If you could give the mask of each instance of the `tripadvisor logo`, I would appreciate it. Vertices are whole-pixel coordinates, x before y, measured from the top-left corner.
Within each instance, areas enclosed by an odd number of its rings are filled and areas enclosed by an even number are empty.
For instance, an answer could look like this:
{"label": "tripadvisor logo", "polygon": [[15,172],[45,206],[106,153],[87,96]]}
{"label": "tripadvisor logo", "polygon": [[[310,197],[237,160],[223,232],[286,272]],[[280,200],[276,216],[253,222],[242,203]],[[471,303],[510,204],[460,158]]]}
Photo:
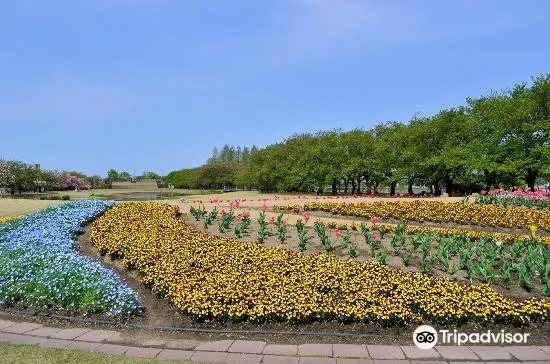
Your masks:
{"label": "tripadvisor logo", "polygon": [[438,334],[436,330],[432,327],[428,325],[422,325],[415,330],[413,334],[413,340],[416,346],[421,349],[430,349],[434,347],[437,343],[438,339]]}
{"label": "tripadvisor logo", "polygon": [[438,342],[442,344],[453,344],[457,345],[470,344],[523,344],[527,343],[527,339],[531,333],[508,333],[503,330],[496,332],[489,330],[485,332],[477,333],[468,333],[458,332],[455,328],[453,331],[447,330],[440,330],[438,331],[431,326],[427,325],[421,325],[413,332],[413,341],[416,346],[421,349],[429,349],[434,347]]}

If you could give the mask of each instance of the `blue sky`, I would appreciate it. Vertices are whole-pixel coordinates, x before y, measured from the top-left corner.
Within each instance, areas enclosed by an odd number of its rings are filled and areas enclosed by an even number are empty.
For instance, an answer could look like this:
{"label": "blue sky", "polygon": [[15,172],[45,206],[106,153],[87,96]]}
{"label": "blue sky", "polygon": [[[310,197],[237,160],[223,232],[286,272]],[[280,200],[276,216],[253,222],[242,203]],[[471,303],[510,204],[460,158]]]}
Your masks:
{"label": "blue sky", "polygon": [[548,44],[550,3],[546,1],[404,1],[330,0],[215,1],[157,0],[19,0],[2,2],[0,10],[0,157],[42,164],[43,168],[77,170],[90,174],[105,175],[109,167],[138,174],[148,169],[163,174],[175,169],[198,166],[210,156],[213,147],[225,144],[263,146],[284,140],[292,134],[337,128],[368,128],[385,121],[407,121],[414,115],[430,116],[445,108],[461,105],[467,96],[477,96],[529,81],[529,77],[550,72],[550,48]]}

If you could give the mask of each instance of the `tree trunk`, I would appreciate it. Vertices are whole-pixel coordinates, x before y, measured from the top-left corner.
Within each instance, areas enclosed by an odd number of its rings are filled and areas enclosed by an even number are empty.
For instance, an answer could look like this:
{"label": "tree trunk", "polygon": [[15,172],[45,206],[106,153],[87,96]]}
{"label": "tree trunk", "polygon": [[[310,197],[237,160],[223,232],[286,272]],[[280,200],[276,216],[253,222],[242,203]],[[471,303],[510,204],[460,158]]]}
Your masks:
{"label": "tree trunk", "polygon": [[391,181],[390,190],[390,196],[394,196],[395,194],[396,187],[397,185],[397,181],[393,181],[392,183]]}
{"label": "tree trunk", "polygon": [[452,196],[453,190],[453,185],[452,183],[453,181],[448,174],[445,177],[445,189],[448,196]]}
{"label": "tree trunk", "polygon": [[490,171],[486,169],[483,170],[483,171],[485,178],[486,186],[486,190],[490,190],[494,184],[495,180],[495,173]]}
{"label": "tree trunk", "polygon": [[350,181],[349,180],[349,179],[344,178],[344,194],[347,194],[348,190],[348,186]]}
{"label": "tree trunk", "polygon": [[335,195],[337,194],[337,182],[336,178],[333,178],[332,181],[332,194]]}
{"label": "tree trunk", "polygon": [[413,187],[413,181],[414,180],[410,179],[408,181],[408,187],[407,191],[409,195],[413,195],[414,194]]}
{"label": "tree trunk", "polygon": [[[375,182],[374,187],[373,185],[374,192],[373,190],[374,194],[375,194],[379,193],[377,191],[378,185],[379,187],[379,182]],[[370,189],[368,193],[370,196],[371,192]]]}
{"label": "tree trunk", "polygon": [[528,185],[529,189],[533,192],[535,191],[535,185],[536,179],[538,175],[538,171],[534,169],[530,168],[528,168],[527,173],[525,177],[525,180]]}
{"label": "tree trunk", "polygon": [[357,194],[360,194],[361,192],[361,185],[362,177],[358,177],[357,180]]}
{"label": "tree trunk", "polygon": [[351,181],[352,187],[351,195],[352,193],[352,195],[355,194],[356,188],[356,183],[355,179],[352,179]]}
{"label": "tree trunk", "polygon": [[437,196],[441,196],[442,190],[441,192],[440,181],[438,178],[434,183],[434,195]]}

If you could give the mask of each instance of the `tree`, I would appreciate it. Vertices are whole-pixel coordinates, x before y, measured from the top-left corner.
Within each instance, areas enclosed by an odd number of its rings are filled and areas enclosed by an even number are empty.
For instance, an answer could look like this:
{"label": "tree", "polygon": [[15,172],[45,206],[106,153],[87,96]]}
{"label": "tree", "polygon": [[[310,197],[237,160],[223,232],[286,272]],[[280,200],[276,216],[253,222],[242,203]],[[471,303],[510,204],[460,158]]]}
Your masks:
{"label": "tree", "polygon": [[517,85],[512,89],[474,99],[468,97],[466,105],[443,110],[430,117],[414,117],[407,123],[394,122],[378,125],[372,130],[357,129],[344,132],[340,130],[321,131],[315,134],[296,134],[279,143],[273,144],[261,149],[253,145],[250,149],[225,145],[219,151],[215,148],[211,158],[207,161],[208,168],[201,167],[199,178],[202,185],[220,185],[220,181],[254,186],[263,191],[306,191],[331,185],[334,194],[343,183],[345,192],[360,193],[364,184],[369,192],[381,184],[390,186],[390,194],[395,194],[398,182],[405,180],[408,185],[408,192],[413,194],[413,185],[426,185],[437,195],[441,194],[443,185],[450,196],[457,191],[469,192],[481,189],[481,183],[485,182],[487,188],[500,185],[511,186],[523,179],[532,190],[538,180],[550,174],[550,75],[535,77],[531,86]]}
{"label": "tree", "polygon": [[222,188],[225,186],[234,186],[234,179],[237,168],[235,163],[227,162],[216,162],[214,163],[208,163],[201,167],[198,176],[198,184],[202,186],[212,187],[217,188]]}
{"label": "tree", "polygon": [[98,175],[94,175],[94,176],[87,177],[85,178],[90,187],[90,188],[94,189],[103,188],[104,186],[104,182],[102,178]]}
{"label": "tree", "polygon": [[114,169],[110,169],[107,173],[107,178],[111,180],[115,180],[119,179],[119,173]]}
{"label": "tree", "polygon": [[200,188],[199,181],[200,167],[196,168],[186,169],[170,172],[167,176],[163,178],[165,184],[170,184],[177,188],[182,188],[191,189]]}
{"label": "tree", "polygon": [[149,171],[150,172],[144,172],[140,178],[147,179],[158,179],[161,177],[157,173]]}
{"label": "tree", "polygon": [[391,197],[395,195],[397,185],[401,180],[406,179],[409,186],[408,193],[413,194],[412,187],[415,180],[414,165],[415,161],[415,157],[413,145],[407,137],[408,135],[406,125],[396,122],[377,125],[373,131],[375,140],[374,163],[374,168],[384,181],[389,184]]}
{"label": "tree", "polygon": [[130,180],[132,178],[130,174],[127,172],[124,171],[122,172],[118,175],[118,179],[125,180]]}
{"label": "tree", "polygon": [[525,181],[531,190],[534,191],[536,179],[547,169],[550,164],[550,75],[534,77],[532,87],[528,88],[524,85],[517,85],[511,93],[511,99],[516,111],[507,121],[505,134],[501,144],[510,161],[523,175]]}
{"label": "tree", "polygon": [[8,188],[13,185],[15,180],[15,176],[10,168],[9,162],[3,159],[0,159],[0,187],[7,188]]}

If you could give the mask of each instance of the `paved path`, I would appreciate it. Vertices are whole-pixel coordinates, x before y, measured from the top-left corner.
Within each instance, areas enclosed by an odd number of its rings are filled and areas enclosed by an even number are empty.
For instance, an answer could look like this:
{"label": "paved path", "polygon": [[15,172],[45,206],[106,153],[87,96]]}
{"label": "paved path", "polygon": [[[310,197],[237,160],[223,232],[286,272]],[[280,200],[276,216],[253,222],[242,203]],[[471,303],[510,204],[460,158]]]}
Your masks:
{"label": "paved path", "polygon": [[319,344],[285,345],[271,344],[261,341],[229,340],[207,341],[185,340],[149,340],[139,343],[127,333],[110,330],[101,330],[86,328],[59,328],[46,326],[31,322],[16,322],[0,319],[0,343],[36,344],[46,348],[72,349],[117,354],[125,354],[130,356],[166,359],[186,359],[194,362],[256,364],[342,364],[377,363],[395,364],[478,363],[508,363],[513,362],[536,363],[550,363],[550,346],[438,346],[429,350],[420,350],[413,346],[381,345]]}

